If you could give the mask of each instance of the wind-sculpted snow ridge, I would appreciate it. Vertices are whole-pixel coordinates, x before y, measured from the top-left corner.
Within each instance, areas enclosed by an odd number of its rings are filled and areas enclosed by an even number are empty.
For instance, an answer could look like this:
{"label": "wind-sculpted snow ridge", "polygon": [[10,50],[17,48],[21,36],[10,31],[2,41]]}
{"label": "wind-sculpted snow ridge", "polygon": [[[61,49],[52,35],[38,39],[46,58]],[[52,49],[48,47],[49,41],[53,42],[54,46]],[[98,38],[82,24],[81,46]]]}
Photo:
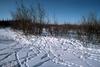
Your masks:
{"label": "wind-sculpted snow ridge", "polygon": [[18,31],[16,31],[16,32],[10,29],[1,29],[0,32],[0,67],[99,67],[100,65],[100,49],[96,49],[88,48],[83,47],[83,43],[78,40],[72,38],[68,39],[70,38],[58,38],[49,36],[45,37],[43,36],[34,36],[32,35],[28,36],[22,35],[24,34]]}

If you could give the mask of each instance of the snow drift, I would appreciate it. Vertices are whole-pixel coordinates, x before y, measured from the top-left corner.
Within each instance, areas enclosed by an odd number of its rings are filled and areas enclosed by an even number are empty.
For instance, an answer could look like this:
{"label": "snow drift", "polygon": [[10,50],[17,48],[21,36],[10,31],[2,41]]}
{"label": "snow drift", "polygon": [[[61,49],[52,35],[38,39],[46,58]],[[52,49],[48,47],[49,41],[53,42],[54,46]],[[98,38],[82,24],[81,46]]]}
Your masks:
{"label": "snow drift", "polygon": [[0,29],[0,66],[3,67],[67,67],[65,66],[70,67],[99,67],[100,65],[100,49],[96,49],[88,48],[83,47],[83,42],[80,41],[72,38],[68,39],[70,38],[57,38],[49,36],[46,37],[42,36],[36,36],[32,35],[28,36],[23,35],[23,33],[18,31],[15,31],[11,29],[6,28],[8,29]]}

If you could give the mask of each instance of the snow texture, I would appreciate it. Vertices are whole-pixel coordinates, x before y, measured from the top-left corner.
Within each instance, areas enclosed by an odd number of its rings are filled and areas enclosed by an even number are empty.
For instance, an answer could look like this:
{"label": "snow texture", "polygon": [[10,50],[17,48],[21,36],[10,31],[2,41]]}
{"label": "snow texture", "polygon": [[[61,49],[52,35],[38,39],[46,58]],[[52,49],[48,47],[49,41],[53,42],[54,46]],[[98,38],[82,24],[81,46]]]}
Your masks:
{"label": "snow texture", "polygon": [[7,28],[5,29],[0,29],[0,67],[100,67],[100,49],[96,49],[83,47],[82,42],[78,40],[71,38],[57,38],[49,36],[36,36],[32,35],[28,36],[24,36],[22,32],[12,30],[12,29]]}

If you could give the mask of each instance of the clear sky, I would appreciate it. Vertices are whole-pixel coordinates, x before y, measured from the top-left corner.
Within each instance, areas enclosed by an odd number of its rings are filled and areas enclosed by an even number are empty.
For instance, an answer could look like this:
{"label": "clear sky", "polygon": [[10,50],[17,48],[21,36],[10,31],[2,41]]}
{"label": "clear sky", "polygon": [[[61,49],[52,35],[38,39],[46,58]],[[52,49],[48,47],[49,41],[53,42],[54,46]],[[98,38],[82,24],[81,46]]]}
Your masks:
{"label": "clear sky", "polygon": [[[53,20],[55,14],[55,16],[56,20],[60,23],[64,23],[64,21],[75,23],[79,21],[80,21],[81,17],[86,15],[90,12],[95,12],[99,18],[100,16],[100,0],[23,0],[25,1],[25,5],[34,5],[38,2],[36,1],[40,1],[40,2],[45,9],[50,19]],[[0,19],[11,19],[11,15],[10,13],[16,9],[16,6],[15,1],[19,1],[20,3],[20,0],[0,0]]]}

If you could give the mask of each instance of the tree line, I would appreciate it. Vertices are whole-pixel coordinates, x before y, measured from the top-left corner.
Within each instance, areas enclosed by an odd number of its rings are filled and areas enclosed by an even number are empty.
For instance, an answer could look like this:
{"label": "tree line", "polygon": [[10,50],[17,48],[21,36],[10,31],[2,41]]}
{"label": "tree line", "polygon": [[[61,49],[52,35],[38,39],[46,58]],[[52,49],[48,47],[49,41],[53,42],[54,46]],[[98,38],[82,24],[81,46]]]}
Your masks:
{"label": "tree line", "polygon": [[[68,32],[68,31],[72,30],[73,31],[77,31],[78,34],[83,35],[90,35],[95,34],[99,36],[100,32],[100,19],[97,19],[97,16],[93,13],[91,13],[88,17],[84,17],[83,15],[82,20],[80,23],[81,24],[66,24],[68,23],[62,24],[57,24],[57,21],[56,24],[49,23],[51,22],[49,21],[45,21],[47,16],[46,17],[46,12],[44,8],[43,8],[39,2],[37,5],[37,7],[32,6],[28,7],[25,6],[23,2],[23,0],[22,1],[19,5],[16,1],[17,6],[16,11],[11,12],[12,20],[6,20],[8,21],[2,20],[0,22],[0,27],[12,27],[12,28],[17,30],[21,30],[26,34],[28,34],[41,35],[43,27],[44,28],[52,35],[55,36],[60,36],[58,35],[62,36],[67,34]],[[50,18],[46,19],[49,20],[49,19]]]}

